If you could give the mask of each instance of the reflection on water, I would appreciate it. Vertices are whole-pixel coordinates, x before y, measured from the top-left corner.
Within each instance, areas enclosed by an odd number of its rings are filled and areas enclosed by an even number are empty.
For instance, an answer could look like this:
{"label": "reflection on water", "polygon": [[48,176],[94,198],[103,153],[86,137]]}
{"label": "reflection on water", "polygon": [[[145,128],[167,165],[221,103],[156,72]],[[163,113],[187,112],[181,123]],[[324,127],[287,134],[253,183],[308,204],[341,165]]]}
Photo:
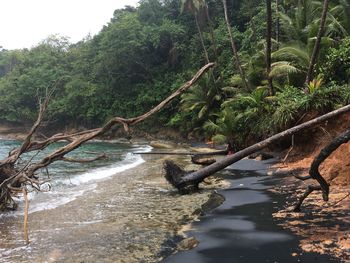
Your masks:
{"label": "reflection on water", "polygon": [[[29,221],[30,245],[24,246],[22,227],[23,216],[21,210],[12,214],[0,215],[0,262],[155,262],[159,261],[162,254],[170,252],[175,244],[171,242],[180,226],[189,221],[193,214],[208,198],[208,191],[188,196],[181,196],[172,190],[162,177],[162,161],[159,156],[155,157],[147,157],[146,163],[140,156],[129,154],[134,151],[147,150],[148,146],[138,146],[96,143],[87,145],[73,154],[80,155],[88,155],[88,151],[106,151],[114,153],[112,159],[94,164],[83,165],[59,163],[50,168],[53,187],[52,192],[35,194],[31,196]],[[12,147],[16,143],[5,141],[2,150]]]}

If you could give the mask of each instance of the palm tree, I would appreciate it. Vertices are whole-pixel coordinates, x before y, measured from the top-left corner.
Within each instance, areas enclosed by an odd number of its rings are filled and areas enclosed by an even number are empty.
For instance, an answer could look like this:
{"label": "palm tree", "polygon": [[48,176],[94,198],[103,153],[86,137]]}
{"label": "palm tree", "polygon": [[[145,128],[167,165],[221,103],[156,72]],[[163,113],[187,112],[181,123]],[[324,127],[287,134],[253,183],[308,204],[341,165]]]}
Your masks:
{"label": "palm tree", "polygon": [[223,143],[225,142],[232,145],[235,142],[241,145],[245,144],[245,139],[251,134],[257,134],[261,132],[260,126],[263,124],[257,122],[262,113],[269,110],[269,105],[266,101],[268,90],[264,87],[258,87],[249,94],[239,94],[234,97],[227,100],[222,104],[222,109],[215,122],[209,120],[204,124],[204,129],[214,135],[212,138],[215,143]]}
{"label": "palm tree", "polygon": [[[272,59],[276,62],[287,62],[296,67],[299,79],[303,79],[302,83],[297,85],[307,85],[306,81],[306,77],[310,67],[310,63],[312,60],[313,48],[315,44],[320,26],[320,18],[323,13],[322,6],[322,2],[318,1],[298,0],[296,8],[287,13],[279,12],[280,22],[281,36],[286,38],[280,52],[279,50],[272,53]],[[349,11],[349,0],[340,0],[339,4],[330,9],[325,16],[326,18],[324,22],[322,38],[319,39],[319,45],[316,58],[320,56],[320,46],[324,51],[325,47],[333,45],[339,37],[345,37],[349,35],[350,26]],[[312,77],[313,70],[312,68],[308,81],[309,82]]]}
{"label": "palm tree", "polygon": [[217,119],[216,122],[209,120],[204,124],[203,128],[208,132],[213,135],[211,139],[212,139],[212,141],[218,144],[222,144],[226,143],[230,146],[228,147],[234,148],[235,142],[240,142],[241,144],[240,138],[237,137],[237,134],[235,130],[236,123],[235,119],[234,112],[228,109],[223,109]]}
{"label": "palm tree", "polygon": [[280,26],[279,9],[279,0],[276,0],[276,39],[277,49],[276,47],[277,51],[279,49],[280,35]]}
{"label": "palm tree", "polygon": [[218,57],[218,54],[216,40],[213,27],[213,23],[210,17],[209,10],[207,3],[206,4],[205,0],[202,0],[206,16],[208,22],[209,28],[212,44],[215,57],[216,61]]}
{"label": "palm tree", "polygon": [[329,3],[329,0],[324,0],[321,18],[318,32],[315,44],[313,50],[310,60],[309,66],[306,77],[305,84],[308,85],[313,76],[314,67],[315,67],[320,49],[321,40],[324,34],[324,29],[326,21]]}
{"label": "palm tree", "polygon": [[272,34],[272,15],[271,0],[266,0],[266,5],[267,21],[267,25],[266,44],[266,66],[268,82],[270,94],[272,97],[275,93],[273,85],[272,78],[270,75],[271,69],[271,62],[272,44],[272,40],[271,42]]}
{"label": "palm tree", "polygon": [[199,24],[198,17],[199,12],[201,9],[205,4],[204,0],[181,0],[181,11],[183,11],[185,9],[189,10],[194,16],[196,25],[198,32],[200,40],[204,54],[205,58],[207,63],[210,63],[209,57],[204,41],[202,31]]}
{"label": "palm tree", "polygon": [[181,101],[181,110],[185,112],[191,112],[196,119],[201,121],[208,117],[210,112],[218,105],[221,98],[216,89],[216,83],[213,84],[212,73],[208,75],[203,76],[201,80],[192,88],[181,96],[182,100]]}
{"label": "palm tree", "polygon": [[269,74],[271,78],[276,79],[280,81],[280,83],[296,86],[302,86],[305,78],[309,63],[310,57],[307,51],[307,47],[301,43],[296,43],[298,44],[282,46],[271,54],[272,62],[271,66],[271,70]]}
{"label": "palm tree", "polygon": [[227,10],[227,4],[226,0],[223,0],[224,12],[226,24],[230,39],[232,50],[234,57],[235,62],[240,74],[242,80],[247,91],[248,89],[249,91],[249,86],[247,81],[246,78],[245,72],[241,64],[237,50],[237,48],[233,37]]}

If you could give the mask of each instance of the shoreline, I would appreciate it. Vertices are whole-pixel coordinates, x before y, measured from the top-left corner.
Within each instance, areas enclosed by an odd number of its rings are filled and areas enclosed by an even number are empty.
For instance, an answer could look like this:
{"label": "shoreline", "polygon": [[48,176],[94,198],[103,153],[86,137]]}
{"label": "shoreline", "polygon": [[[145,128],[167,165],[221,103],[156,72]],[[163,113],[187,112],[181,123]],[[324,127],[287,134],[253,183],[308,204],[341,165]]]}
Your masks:
{"label": "shoreline", "polygon": [[[0,225],[3,240],[0,254],[4,257],[0,262],[17,262],[19,258],[22,262],[40,261],[44,259],[40,256],[44,251],[58,261],[67,262],[80,259],[89,260],[93,258],[99,258],[109,262],[118,262],[118,258],[125,258],[125,262],[140,262],[141,258],[146,258],[153,262],[158,262],[157,258],[162,252],[167,253],[178,244],[168,240],[180,241],[176,235],[182,227],[196,219],[197,212],[201,205],[207,202],[212,191],[221,185],[215,180],[200,193],[190,196],[181,196],[169,186],[162,175],[161,163],[166,156],[143,156],[145,163],[116,175],[108,179],[90,183],[97,185],[92,191],[85,191],[86,195],[80,196],[65,204],[49,210],[42,210],[34,212],[29,215],[30,238],[32,242],[28,247],[31,251],[24,249],[21,232],[22,216],[14,218],[6,218]],[[187,157],[178,157],[179,162],[189,169],[193,166]],[[101,254],[106,247],[110,247],[111,255]],[[70,244],[67,247],[59,244]],[[72,248],[76,252],[72,255]],[[161,245],[157,240],[162,240]],[[19,226],[13,229],[13,225]],[[36,205],[33,201],[32,206]],[[184,150],[179,148],[175,150]]]}
{"label": "shoreline", "polygon": [[[283,228],[291,231],[296,235],[300,237],[300,245],[303,250],[307,252],[316,252],[329,254],[334,253],[344,260],[349,260],[349,253],[350,249],[348,243],[348,239],[345,237],[348,232],[344,232],[340,238],[337,234],[337,229],[333,229],[337,221],[333,222],[333,226],[328,228],[319,223],[315,225],[324,231],[330,230],[333,234],[329,236],[319,235],[315,238],[310,236],[310,234],[305,235],[305,224],[311,219],[309,218],[305,220],[302,218],[306,213],[302,213],[298,215],[292,214],[288,211],[288,207],[272,214],[273,216],[279,220],[286,220],[280,224]],[[346,213],[348,207],[338,206],[335,210],[331,209],[322,214],[322,205],[322,201],[317,193],[312,195],[311,195],[309,199],[312,206],[310,209],[311,213],[308,217],[312,216],[313,210],[316,206],[317,213],[325,217],[329,214],[335,214],[339,217],[342,217],[341,213],[345,211]],[[295,186],[288,194],[293,195],[293,201],[296,201],[297,195],[300,194],[300,188],[297,192]],[[127,141],[123,140],[97,140],[97,142],[101,142],[122,143]],[[169,142],[170,148],[176,152],[179,148],[180,144]],[[288,177],[283,177],[283,185],[287,185],[292,184],[292,178]],[[184,228],[191,228],[192,223],[196,223],[197,219],[195,218],[189,222],[185,223]],[[173,239],[179,241],[175,245],[174,249],[184,240],[179,237],[183,235],[179,234]],[[193,246],[197,246],[196,242],[189,240],[188,247]],[[286,194],[277,187],[273,191],[279,192],[279,194]],[[195,149],[206,151],[206,149],[196,147]],[[160,146],[158,149],[169,149],[169,148]],[[288,164],[283,172],[288,172]],[[219,191],[224,190],[220,187],[216,187]],[[162,144],[166,144],[168,141],[161,141]],[[184,232],[183,229],[179,229],[180,232]],[[342,196],[336,195],[337,199]],[[191,170],[187,166],[186,170]],[[346,223],[342,223],[343,224],[346,228]],[[193,150],[193,147],[187,146]],[[216,209],[213,206],[211,210]],[[173,156],[169,156],[170,158],[174,158]],[[311,240],[313,244],[309,244]],[[139,141],[137,138],[135,142]],[[275,165],[282,165],[279,163]],[[311,225],[315,223],[312,221]],[[127,143],[131,143],[128,140]],[[210,202],[210,199],[206,202]],[[301,183],[298,184],[300,187]]]}
{"label": "shoreline", "polygon": [[[192,250],[179,251],[165,259],[163,263],[196,262],[263,262],[272,262],[311,262],[317,258],[317,262],[339,262],[329,256],[330,255],[303,251],[299,246],[300,237],[288,229],[279,226],[279,219],[274,219],[272,224],[272,212],[283,207],[286,196],[270,192],[265,194],[276,182],[283,183],[285,178],[267,175],[268,168],[264,171],[260,162],[245,159],[236,163],[219,175],[231,183],[230,188],[218,190],[218,194],[222,194],[225,198],[224,203],[201,216],[198,221],[194,222],[187,232],[188,238],[193,246]],[[244,174],[239,175],[240,169]],[[268,256],[270,249],[272,254]],[[254,166],[257,171],[254,173]],[[197,239],[197,243],[192,241]]]}

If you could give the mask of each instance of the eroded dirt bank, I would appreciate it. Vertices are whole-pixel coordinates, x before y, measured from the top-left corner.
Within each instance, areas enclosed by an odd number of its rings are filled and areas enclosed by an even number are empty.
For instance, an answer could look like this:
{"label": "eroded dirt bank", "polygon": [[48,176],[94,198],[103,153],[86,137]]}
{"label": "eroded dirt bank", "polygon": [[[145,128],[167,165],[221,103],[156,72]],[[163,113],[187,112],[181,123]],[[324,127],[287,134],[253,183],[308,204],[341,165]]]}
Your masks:
{"label": "eroded dirt bank", "polygon": [[304,251],[311,252],[326,253],[334,256],[345,262],[350,262],[350,142],[344,144],[335,151],[320,167],[320,173],[326,179],[330,186],[329,202],[323,201],[321,193],[317,192],[312,193],[304,202],[301,213],[291,212],[296,201],[296,197],[300,197],[306,189],[307,185],[315,183],[311,180],[302,182],[294,178],[292,174],[307,175],[311,163],[323,147],[329,143],[334,137],[350,128],[350,114],[346,114],[338,118],[319,126],[315,127],[301,138],[301,143],[296,144],[293,148],[284,164],[278,164],[279,171],[287,174],[284,186],[276,188],[275,191],[279,192],[288,193],[290,197],[283,211],[275,213],[274,216],[283,219],[282,226],[291,230],[303,238],[300,245]]}

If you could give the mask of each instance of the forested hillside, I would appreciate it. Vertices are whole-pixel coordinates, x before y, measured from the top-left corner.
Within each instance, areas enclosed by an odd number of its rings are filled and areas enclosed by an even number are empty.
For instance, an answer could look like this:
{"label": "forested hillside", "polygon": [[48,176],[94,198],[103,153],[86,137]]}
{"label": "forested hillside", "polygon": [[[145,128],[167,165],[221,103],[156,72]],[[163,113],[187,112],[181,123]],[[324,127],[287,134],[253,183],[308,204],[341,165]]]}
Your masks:
{"label": "forested hillside", "polygon": [[243,146],[251,139],[260,139],[301,122],[307,112],[321,114],[346,104],[350,102],[350,0],[312,1],[306,0],[272,1],[154,0],[141,0],[138,8],[128,7],[115,11],[110,21],[97,35],[72,44],[64,37],[52,36],[30,49],[0,51],[0,119],[15,122],[30,123],[35,120],[37,112],[37,97],[43,95],[46,88],[58,79],[62,80],[50,105],[48,116],[51,123],[61,127],[68,125],[91,127],[100,125],[113,116],[131,117],[139,115],[154,106],[191,77],[200,67],[209,62],[216,62],[216,67],[200,80],[196,86],[156,117],[157,121],[185,132],[189,132],[220,142],[233,140]]}

